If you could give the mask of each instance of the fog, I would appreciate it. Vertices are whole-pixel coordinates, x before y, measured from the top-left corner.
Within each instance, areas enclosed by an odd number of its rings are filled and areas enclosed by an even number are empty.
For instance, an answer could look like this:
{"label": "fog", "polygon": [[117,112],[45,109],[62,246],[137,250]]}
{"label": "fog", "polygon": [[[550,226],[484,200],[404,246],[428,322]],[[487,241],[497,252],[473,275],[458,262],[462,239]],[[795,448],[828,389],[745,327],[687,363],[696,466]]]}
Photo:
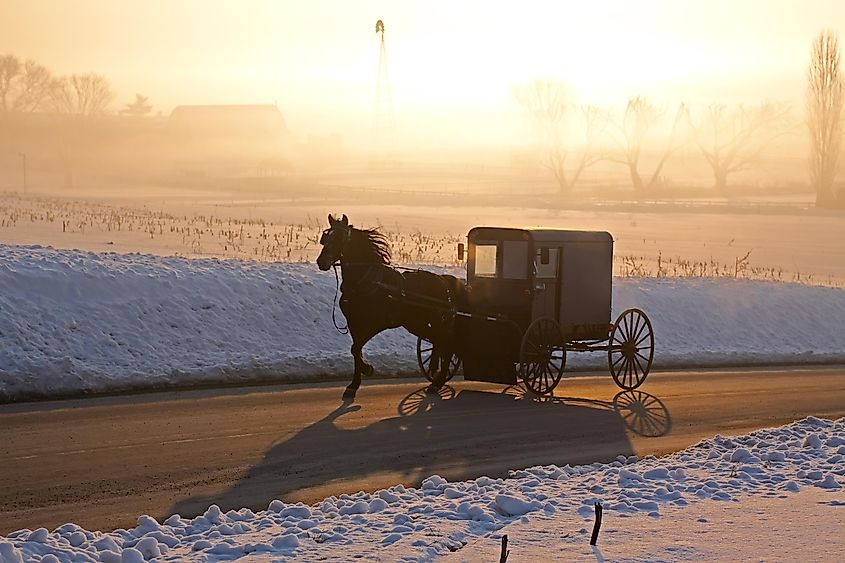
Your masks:
{"label": "fog", "polygon": [[[811,264],[767,254],[773,245],[818,246],[842,239],[842,218],[826,216],[800,234],[798,217],[824,198],[810,159],[813,149],[808,122],[808,73],[814,41],[825,28],[834,34],[845,20],[845,7],[838,1],[677,3],[668,1],[530,2],[501,7],[482,2],[408,4],[392,2],[245,2],[208,7],[206,2],[88,0],[80,4],[5,0],[0,23],[0,181],[3,242],[47,244],[92,249],[276,259],[310,259],[311,248],[240,251],[230,241],[212,245],[185,236],[185,228],[207,216],[318,229],[327,211],[355,210],[357,224],[378,225],[406,234],[427,231],[435,240],[450,241],[474,224],[493,222],[618,230],[625,251],[652,259],[669,249],[692,259],[734,261],[752,249],[766,257],[763,266],[807,271],[837,279],[845,275],[814,257]],[[687,214],[704,209],[724,214],[707,232],[725,239],[721,250],[699,248]],[[116,215],[149,219],[168,215],[173,239],[165,244],[164,223],[132,236],[109,234]],[[842,177],[833,167],[823,178],[827,208],[845,203]],[[779,233],[772,215],[790,214],[790,232]],[[452,260],[438,253],[408,259]],[[755,231],[784,239],[767,243]],[[384,35],[376,32],[376,20],[384,21]]]}
{"label": "fog", "polygon": [[[643,96],[660,108],[672,108],[682,102],[695,109],[711,104],[752,105],[774,100],[790,106],[795,127],[800,129],[806,68],[811,40],[819,30],[845,20],[845,10],[839,2],[715,2],[690,7],[667,1],[574,3],[534,2],[499,8],[482,2],[399,5],[393,2],[313,2],[306,5],[284,2],[245,2],[208,11],[206,2],[188,0],[180,3],[89,0],[80,5],[7,0],[0,23],[1,50],[42,64],[57,76],[96,73],[108,80],[113,95],[103,114],[114,117],[141,92],[152,108],[140,123],[122,123],[97,116],[101,123],[89,125],[78,147],[116,165],[119,153],[148,153],[155,162],[172,155],[173,141],[161,132],[175,107],[210,105],[276,105],[288,130],[277,139],[278,147],[250,146],[249,135],[237,135],[225,143],[256,153],[252,168],[271,151],[297,163],[297,169],[310,169],[309,157],[318,156],[324,168],[339,143],[348,157],[369,159],[365,149],[386,144],[397,152],[390,160],[412,161],[425,154],[444,152],[457,162],[502,162],[503,156],[542,144],[513,95],[514,88],[540,76],[567,83],[572,107],[596,106],[609,116],[597,144],[607,151],[619,144],[612,133],[629,98]],[[385,21],[390,107],[375,107],[379,42],[373,27],[377,18]],[[4,123],[4,151],[49,153],[31,130],[26,143]],[[374,134],[374,114],[387,111],[393,115],[391,130],[380,136]],[[799,131],[780,144],[788,153],[801,154],[804,141]],[[56,142],[55,130],[41,128],[42,134]],[[113,150],[103,152],[95,146],[101,140]],[[476,149],[492,149],[487,160]],[[324,144],[334,147],[325,155],[320,154]],[[660,146],[660,138],[646,140]]]}

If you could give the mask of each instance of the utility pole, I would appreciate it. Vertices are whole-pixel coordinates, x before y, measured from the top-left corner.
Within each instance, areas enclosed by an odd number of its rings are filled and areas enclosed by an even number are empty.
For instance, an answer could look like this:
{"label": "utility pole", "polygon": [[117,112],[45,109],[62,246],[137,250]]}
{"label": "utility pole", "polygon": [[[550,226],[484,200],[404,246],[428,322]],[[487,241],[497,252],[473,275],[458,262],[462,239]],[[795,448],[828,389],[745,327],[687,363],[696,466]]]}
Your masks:
{"label": "utility pole", "polygon": [[25,194],[27,190],[27,157],[25,153],[21,152],[18,154],[22,157],[23,180],[23,190]]}

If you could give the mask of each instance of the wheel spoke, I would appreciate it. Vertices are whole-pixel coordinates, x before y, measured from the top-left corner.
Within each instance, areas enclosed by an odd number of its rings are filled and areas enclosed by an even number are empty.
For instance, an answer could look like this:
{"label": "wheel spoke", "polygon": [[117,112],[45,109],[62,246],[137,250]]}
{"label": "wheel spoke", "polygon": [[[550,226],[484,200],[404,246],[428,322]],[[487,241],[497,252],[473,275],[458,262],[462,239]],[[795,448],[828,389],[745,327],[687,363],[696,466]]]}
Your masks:
{"label": "wheel spoke", "polygon": [[638,330],[640,321],[640,318],[632,313],[633,321],[633,325],[631,331],[629,335],[628,342],[636,338],[635,334],[638,334]]}
{"label": "wheel spoke", "polygon": [[619,363],[619,361],[624,359],[625,357],[623,353],[622,355],[621,351],[618,355],[617,359],[612,362],[612,366],[616,367],[615,366]]}
{"label": "wheel spoke", "polygon": [[[637,328],[633,336],[632,340],[635,341],[637,340],[647,326],[645,319],[638,315],[637,320]],[[642,321],[642,325],[639,325],[640,321]]]}
{"label": "wheel spoke", "polygon": [[650,360],[638,352],[636,352],[636,356],[638,356],[643,359],[642,360],[646,362],[646,364],[647,366],[650,362]]}
{"label": "wheel spoke", "polygon": [[621,320],[621,322],[619,326],[619,332],[623,342],[624,342],[625,335],[627,331],[627,325],[628,327],[627,319],[627,315],[623,315],[620,320]]}
{"label": "wheel spoke", "polygon": [[632,380],[632,383],[640,383],[640,373],[644,371],[638,361],[635,355],[632,359],[632,366],[636,380]]}
{"label": "wheel spoke", "polygon": [[651,331],[650,331],[646,333],[645,333],[642,338],[638,339],[634,344],[634,346],[638,346],[652,335]]}

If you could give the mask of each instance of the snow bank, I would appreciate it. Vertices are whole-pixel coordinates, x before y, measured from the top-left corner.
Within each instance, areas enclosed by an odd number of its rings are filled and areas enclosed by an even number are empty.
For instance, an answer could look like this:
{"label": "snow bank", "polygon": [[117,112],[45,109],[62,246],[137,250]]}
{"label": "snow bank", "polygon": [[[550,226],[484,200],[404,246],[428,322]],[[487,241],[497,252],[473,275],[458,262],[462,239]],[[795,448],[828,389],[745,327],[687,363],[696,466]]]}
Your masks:
{"label": "snow bank", "polygon": [[[643,559],[678,559],[691,553],[672,553],[681,538],[693,543],[713,542],[679,522],[721,513],[711,508],[713,503],[750,503],[759,509],[762,501],[788,498],[805,491],[816,491],[815,501],[798,514],[790,514],[792,524],[802,520],[814,525],[810,516],[818,513],[815,502],[840,507],[845,486],[845,418],[831,421],[811,417],[779,428],[767,429],[736,437],[716,437],[664,458],[623,456],[613,463],[571,467],[541,466],[513,472],[510,479],[479,478],[471,481],[450,483],[436,475],[426,479],[418,490],[397,485],[384,491],[330,497],[311,506],[272,501],[266,511],[238,510],[224,513],[215,505],[193,520],[174,515],[161,523],[148,516],[141,516],[135,528],[107,533],[88,531],[69,523],[52,531],[23,529],[0,539],[0,562],[54,558],[77,561],[142,561],[156,556],[165,561],[220,561],[238,559],[252,553],[252,560],[274,560],[279,557],[301,560],[429,560],[451,555],[463,560],[479,560],[481,551],[498,545],[501,534],[508,533],[517,541],[531,530],[548,530],[539,541],[546,552],[560,554],[567,543],[587,547],[596,502],[603,505],[605,513],[602,541],[655,548],[647,533],[631,534],[622,519],[648,516],[667,538],[660,550],[651,549]],[[743,521],[738,535],[766,537],[773,524],[740,510]],[[725,550],[710,544],[709,557],[721,560],[745,559],[754,555],[735,545]],[[842,553],[842,534],[833,534],[821,541],[827,553]],[[816,543],[815,532],[804,538]],[[671,511],[672,520],[660,522]],[[523,550],[520,559],[532,558]],[[719,521],[715,529],[729,525]]]}
{"label": "snow bank", "polygon": [[[349,337],[337,333],[330,318],[336,282],[331,272],[320,272],[314,265],[166,258],[144,255],[97,254],[37,247],[0,246],[0,400],[27,397],[205,383],[313,379],[350,374]],[[845,317],[845,290],[761,281],[728,280],[640,279],[621,278],[614,281],[614,312],[634,306],[644,309],[653,321],[657,344],[655,367],[726,365],[818,361],[845,362],[845,334],[839,321]],[[416,374],[415,339],[400,329],[379,334],[365,349],[378,374]],[[606,369],[602,354],[571,354],[570,367]]]}

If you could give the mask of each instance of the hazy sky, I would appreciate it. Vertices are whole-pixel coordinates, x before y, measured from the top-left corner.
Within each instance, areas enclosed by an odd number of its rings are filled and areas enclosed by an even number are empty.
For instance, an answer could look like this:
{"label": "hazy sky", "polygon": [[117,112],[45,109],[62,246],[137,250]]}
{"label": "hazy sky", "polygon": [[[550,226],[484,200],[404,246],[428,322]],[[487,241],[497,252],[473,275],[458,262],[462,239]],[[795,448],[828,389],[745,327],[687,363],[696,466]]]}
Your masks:
{"label": "hazy sky", "polygon": [[630,95],[643,94],[662,101],[760,101],[768,98],[800,103],[810,42],[820,28],[845,29],[845,0],[574,0],[502,2],[393,1],[163,0],[0,0],[0,50],[39,60],[59,73],[96,71],[109,77],[122,105],[138,92],[149,96],[156,108],[167,113],[175,104],[196,103],[278,103],[290,122],[301,126],[307,120],[320,132],[331,131],[333,123],[372,113],[379,47],[373,25],[377,19],[385,20],[390,77],[396,113],[423,116],[468,112],[480,116],[514,108],[509,86],[537,75],[564,78],[584,103],[622,103]]}

